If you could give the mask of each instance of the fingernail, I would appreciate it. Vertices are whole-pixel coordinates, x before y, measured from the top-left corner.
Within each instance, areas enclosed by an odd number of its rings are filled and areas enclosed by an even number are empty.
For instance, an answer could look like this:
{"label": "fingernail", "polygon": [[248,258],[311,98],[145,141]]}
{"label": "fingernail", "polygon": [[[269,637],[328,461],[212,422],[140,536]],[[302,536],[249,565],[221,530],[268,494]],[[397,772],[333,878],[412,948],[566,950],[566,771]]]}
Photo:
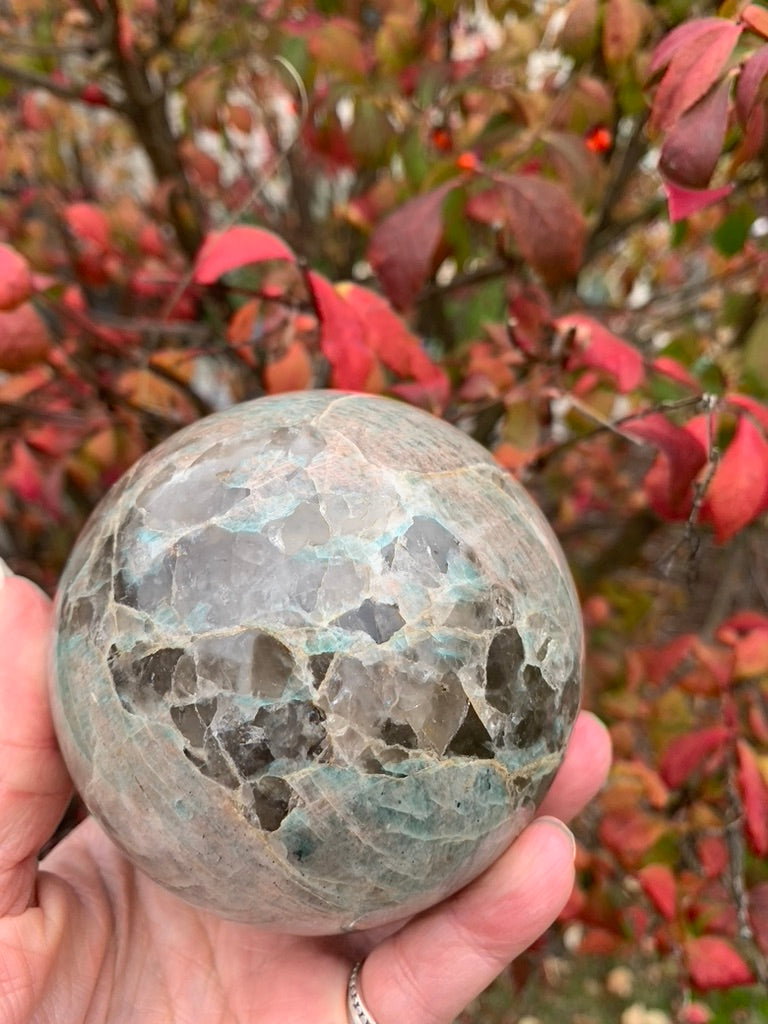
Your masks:
{"label": "fingernail", "polygon": [[562,821],[556,817],[544,815],[536,820],[543,822],[556,827],[565,835],[567,836],[571,846],[572,856],[575,861],[576,854],[576,841],[574,836],[569,827]]}

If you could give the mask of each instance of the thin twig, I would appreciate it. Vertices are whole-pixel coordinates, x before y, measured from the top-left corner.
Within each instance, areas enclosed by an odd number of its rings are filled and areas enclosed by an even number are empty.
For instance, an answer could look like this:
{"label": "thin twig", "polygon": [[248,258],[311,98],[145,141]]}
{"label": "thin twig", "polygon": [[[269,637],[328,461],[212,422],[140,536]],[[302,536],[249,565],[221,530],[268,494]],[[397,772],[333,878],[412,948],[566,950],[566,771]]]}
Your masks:
{"label": "thin twig", "polygon": [[[69,86],[59,83],[47,76],[32,71],[20,69],[12,65],[0,60],[0,77],[27,87],[41,89],[56,97],[88,106],[88,101],[83,98],[84,86]],[[119,99],[107,96],[106,103],[110,109],[125,114],[127,109]]]}
{"label": "thin twig", "polygon": [[622,432],[621,428],[630,423],[658,413],[666,413],[689,409],[695,410],[707,401],[707,396],[695,395],[679,399],[662,401],[653,406],[633,412],[615,420],[606,420],[598,413],[582,403],[578,403],[578,409],[597,422],[598,426],[584,434],[574,435],[540,453],[525,468],[538,471],[549,461],[574,445],[590,441],[601,434],[609,432],[618,434],[624,440],[641,446],[644,442]]}

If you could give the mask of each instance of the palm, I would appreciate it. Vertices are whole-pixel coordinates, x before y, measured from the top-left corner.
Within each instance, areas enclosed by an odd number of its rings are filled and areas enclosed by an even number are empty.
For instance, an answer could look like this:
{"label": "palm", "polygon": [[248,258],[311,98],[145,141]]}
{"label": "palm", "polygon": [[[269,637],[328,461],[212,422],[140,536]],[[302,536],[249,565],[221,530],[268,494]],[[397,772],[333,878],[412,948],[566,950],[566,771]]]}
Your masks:
{"label": "palm", "polygon": [[[0,593],[0,649],[11,653],[0,664],[0,940],[0,1017],[9,1024],[49,1021],[121,1024],[190,1021],[208,1024],[344,1024],[346,981],[352,962],[368,954],[363,982],[367,1001],[382,1024],[444,1024],[549,925],[568,895],[572,881],[570,850],[559,829],[544,820],[529,828],[494,867],[462,893],[389,935],[371,933],[345,937],[307,938],[264,932],[192,909],[135,871],[93,822],[88,819],[53,850],[38,873],[36,852],[54,829],[70,793],[70,784],[55,745],[44,688],[44,652],[49,612],[46,599],[21,579],[8,579]],[[577,811],[602,782],[609,758],[606,733],[593,718],[581,717],[563,767],[541,811],[565,819]]]}
{"label": "palm", "polygon": [[[350,960],[336,940],[307,939],[261,932],[199,912],[165,892],[132,868],[90,819],[64,840],[46,860],[37,895],[44,918],[33,910],[12,919],[18,949],[43,950],[47,979],[36,1011],[43,1020],[47,1009],[53,1019],[118,1021],[145,1024],[182,1020],[213,1022],[343,1021],[343,993]],[[61,1005],[61,991],[70,993],[70,1004],[65,1014]]]}

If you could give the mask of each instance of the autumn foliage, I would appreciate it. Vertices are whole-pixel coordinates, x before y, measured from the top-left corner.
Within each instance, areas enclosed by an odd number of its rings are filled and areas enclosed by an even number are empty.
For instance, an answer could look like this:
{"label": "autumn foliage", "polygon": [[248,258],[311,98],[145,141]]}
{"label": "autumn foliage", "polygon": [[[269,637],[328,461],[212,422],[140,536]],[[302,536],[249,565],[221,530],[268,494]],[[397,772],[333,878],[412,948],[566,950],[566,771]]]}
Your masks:
{"label": "autumn foliage", "polygon": [[637,954],[671,964],[680,985],[679,1021],[705,1020],[718,990],[765,985],[768,975],[768,283],[768,6],[746,3],[685,5],[669,0],[570,0],[566,3],[489,2],[488,6],[392,0],[244,5],[193,0],[73,0],[45,9],[35,0],[13,0],[0,19],[0,555],[52,590],[75,535],[98,498],[148,447],[202,414],[260,394],[324,386],[383,393],[424,407],[469,431],[535,493],[561,537],[583,596],[588,636],[588,703],[610,722],[617,754],[610,784],[580,826],[579,879],[562,924],[579,953]]}

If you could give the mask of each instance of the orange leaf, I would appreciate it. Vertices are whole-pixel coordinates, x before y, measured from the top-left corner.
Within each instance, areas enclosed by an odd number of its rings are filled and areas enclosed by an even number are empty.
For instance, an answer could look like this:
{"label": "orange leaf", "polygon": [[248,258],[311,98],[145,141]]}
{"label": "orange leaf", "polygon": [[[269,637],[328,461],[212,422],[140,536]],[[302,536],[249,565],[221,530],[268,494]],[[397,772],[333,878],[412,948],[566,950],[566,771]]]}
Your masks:
{"label": "orange leaf", "polygon": [[675,917],[677,900],[677,890],[675,877],[671,869],[665,864],[653,863],[640,868],[637,873],[637,877],[642,889],[662,916],[667,920],[671,920]]}
{"label": "orange leaf", "polygon": [[765,8],[755,4],[750,4],[741,12],[740,17],[746,26],[756,33],[768,39],[768,12]]}
{"label": "orange leaf", "polygon": [[684,951],[689,973],[694,986],[701,990],[728,988],[739,985],[749,984],[754,980],[750,968],[728,942],[716,936],[702,936],[687,939],[684,945]]}
{"label": "orange leaf", "polygon": [[749,417],[741,415],[734,435],[719,463],[707,490],[706,499],[702,508],[702,518],[714,526],[717,540],[722,543],[730,538],[768,507],[768,442],[763,434],[753,423]]}
{"label": "orange leaf", "polygon": [[735,642],[734,647],[735,655],[734,676],[738,679],[754,678],[768,672],[768,627],[752,630]]}
{"label": "orange leaf", "polygon": [[738,782],[744,810],[745,830],[751,847],[757,855],[763,857],[768,856],[768,786],[762,776],[754,750],[745,740],[737,740],[738,769]]}
{"label": "orange leaf", "polygon": [[155,413],[179,423],[189,423],[197,418],[198,412],[194,404],[184,393],[183,389],[146,368],[123,370],[116,382],[116,391],[136,408]]}
{"label": "orange leaf", "polygon": [[27,260],[13,248],[4,244],[0,244],[0,310],[10,310],[25,302],[32,292],[33,284],[32,275]]}
{"label": "orange leaf", "polygon": [[627,392],[639,386],[645,376],[642,357],[637,350],[591,317],[580,313],[573,313],[556,319],[555,326],[562,332],[574,331],[574,342],[568,361],[568,369],[589,368],[596,369],[613,376],[620,391]]}
{"label": "orange leaf", "polygon": [[246,225],[238,225],[223,231],[208,234],[197,256],[193,280],[200,284],[211,284],[226,273],[249,264],[275,260],[284,260],[292,263],[296,262],[295,254],[278,236],[264,229]]}
{"label": "orange leaf", "polygon": [[306,389],[312,381],[312,367],[310,358],[304,345],[299,341],[294,341],[287,349],[283,355],[273,361],[267,363],[263,372],[263,378],[265,389],[268,394],[273,394]]}
{"label": "orange leaf", "polygon": [[23,371],[45,359],[49,348],[49,334],[45,322],[39,315],[32,304],[26,302],[9,311],[0,312],[0,369],[12,373]]}
{"label": "orange leaf", "polygon": [[253,369],[258,365],[258,361],[253,351],[255,323],[261,309],[261,300],[253,299],[246,302],[235,311],[228,321],[226,335],[228,341],[232,346],[239,357]]}

